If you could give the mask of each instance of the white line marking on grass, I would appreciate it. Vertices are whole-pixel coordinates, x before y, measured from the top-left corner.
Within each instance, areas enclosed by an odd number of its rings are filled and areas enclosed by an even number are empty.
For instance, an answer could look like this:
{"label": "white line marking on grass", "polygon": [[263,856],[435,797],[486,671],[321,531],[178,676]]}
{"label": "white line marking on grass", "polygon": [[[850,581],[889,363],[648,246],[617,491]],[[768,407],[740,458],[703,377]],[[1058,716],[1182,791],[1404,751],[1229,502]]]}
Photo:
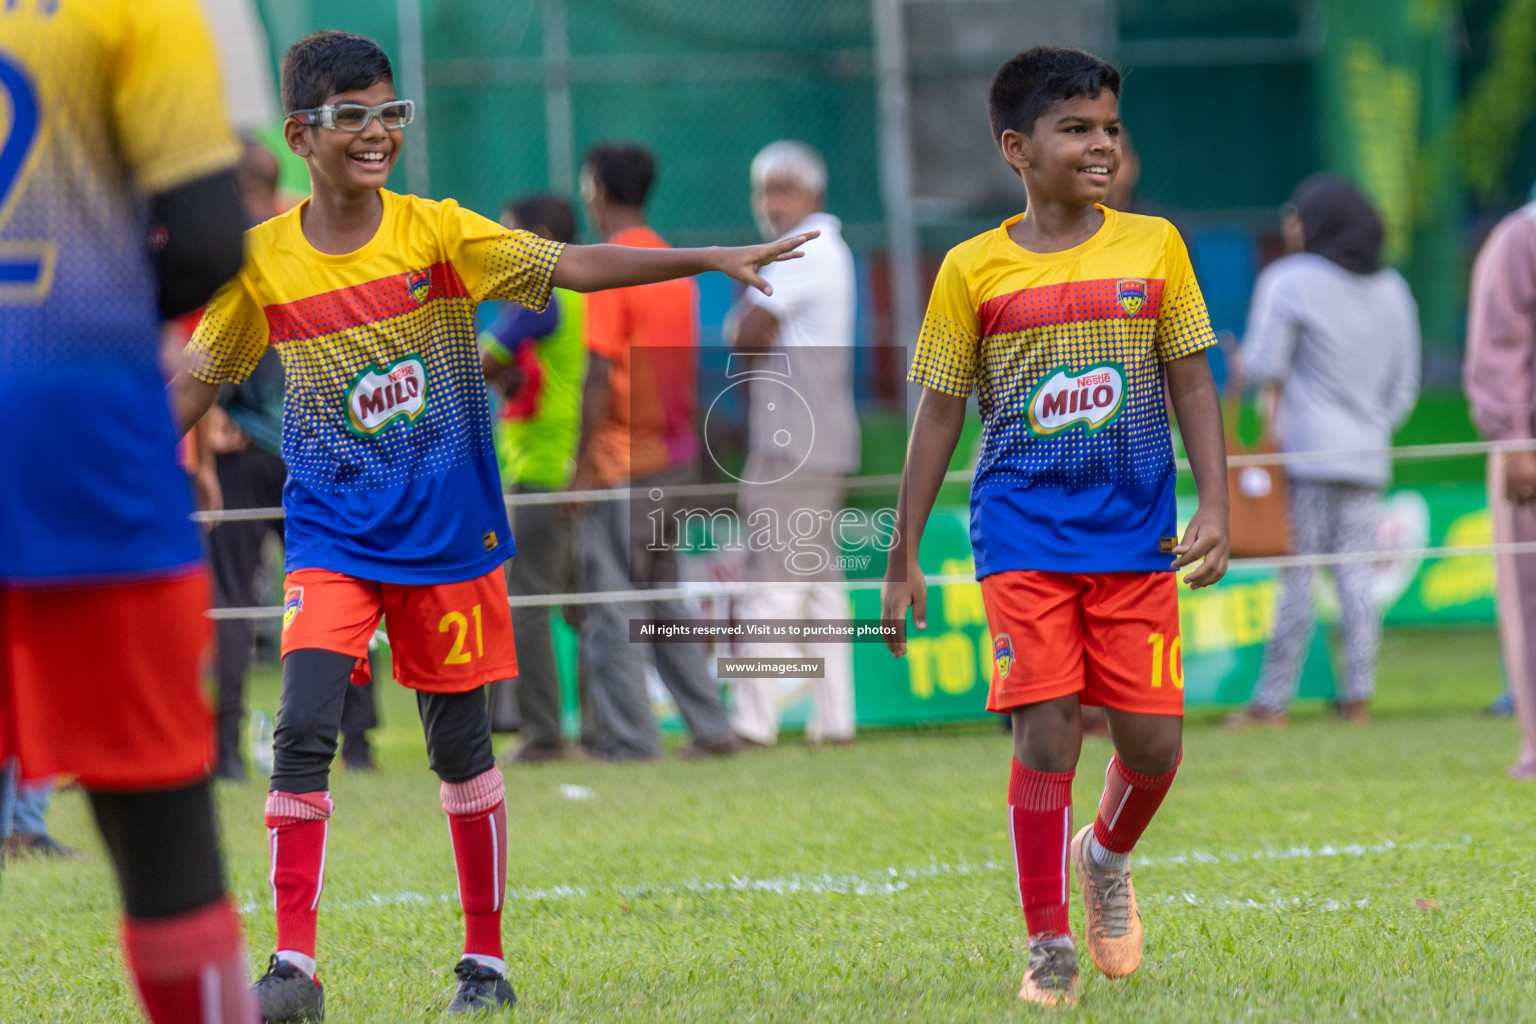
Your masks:
{"label": "white line marking on grass", "polygon": [[1193,866],[1228,863],[1346,857],[1356,858],[1397,852],[1442,851],[1465,849],[1473,843],[1469,835],[1457,841],[1432,843],[1424,841],[1400,844],[1389,841],[1377,844],[1325,844],[1321,846],[1296,845],[1280,848],[1272,847],[1243,853],[1233,852],[1213,853],[1198,851],[1161,857],[1155,856],[1138,856],[1132,859],[1135,865],[1148,867]]}
{"label": "white line marking on grass", "polygon": [[1138,898],[1143,902],[1168,907],[1190,907],[1215,910],[1283,910],[1298,909],[1329,912],[1363,909],[1369,906],[1369,897],[1344,901],[1328,898],[1286,896],[1277,894],[1267,899],[1256,899],[1250,898],[1236,899],[1225,897],[1205,898],[1190,892],[1176,894],[1157,894]]}
{"label": "white line marking on grass", "polygon": [[[746,893],[875,896],[899,894],[923,879],[997,873],[1013,870],[1013,866],[990,858],[982,861],[953,863],[933,861],[925,865],[890,869],[874,875],[824,873],[762,878],[733,875],[724,880],[693,880],[625,885],[606,891],[566,885],[507,888],[505,902],[557,901],[609,895],[632,899],[685,894]],[[1168,856],[1136,856],[1132,861],[1138,867],[1198,867],[1218,864],[1362,857],[1425,851],[1451,851],[1469,848],[1473,841],[1468,835],[1456,841],[1403,843],[1296,845],[1243,852],[1212,852],[1197,850]],[[1225,909],[1283,909],[1297,907],[1322,910],[1357,909],[1366,906],[1367,900],[1341,901],[1279,896],[1269,900],[1204,899],[1188,892],[1181,894],[1152,894],[1140,897],[1146,902]],[[339,911],[454,903],[458,895],[405,891],[387,894],[377,893],[358,899],[327,904],[330,910]],[[253,914],[266,906],[247,896],[240,909],[242,914]]]}

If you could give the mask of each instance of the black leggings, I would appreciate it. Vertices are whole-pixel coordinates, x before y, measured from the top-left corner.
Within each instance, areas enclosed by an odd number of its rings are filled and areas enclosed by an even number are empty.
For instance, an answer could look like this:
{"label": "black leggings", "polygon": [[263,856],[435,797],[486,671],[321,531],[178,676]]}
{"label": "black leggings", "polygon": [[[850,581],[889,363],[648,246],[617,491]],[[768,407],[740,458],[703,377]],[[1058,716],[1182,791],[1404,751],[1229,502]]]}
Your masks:
{"label": "black leggings", "polygon": [[[324,649],[299,649],[283,657],[282,695],[274,736],[274,765],[270,789],[296,794],[328,790],[329,768],[337,750],[344,701],[355,658]],[[446,783],[466,782],[495,766],[484,687],[466,692],[449,694],[417,692],[418,709],[423,725],[431,769]]]}
{"label": "black leggings", "polygon": [[97,824],[110,854],[124,898],[126,912],[131,918],[148,919],[175,916],[211,905],[223,896],[225,890],[210,783],[206,778],[178,789],[124,792],[92,790],[88,793]]}

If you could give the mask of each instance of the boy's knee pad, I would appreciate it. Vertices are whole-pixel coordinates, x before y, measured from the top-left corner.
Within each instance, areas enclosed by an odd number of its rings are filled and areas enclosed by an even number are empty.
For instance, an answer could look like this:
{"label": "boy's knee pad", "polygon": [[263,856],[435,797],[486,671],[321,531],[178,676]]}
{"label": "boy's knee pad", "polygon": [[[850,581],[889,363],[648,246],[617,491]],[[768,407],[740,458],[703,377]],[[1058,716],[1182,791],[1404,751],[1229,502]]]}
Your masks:
{"label": "boy's knee pad", "polygon": [[457,783],[442,782],[440,793],[443,806],[447,814],[460,816],[486,814],[505,800],[504,778],[499,768],[493,767],[465,782]]}

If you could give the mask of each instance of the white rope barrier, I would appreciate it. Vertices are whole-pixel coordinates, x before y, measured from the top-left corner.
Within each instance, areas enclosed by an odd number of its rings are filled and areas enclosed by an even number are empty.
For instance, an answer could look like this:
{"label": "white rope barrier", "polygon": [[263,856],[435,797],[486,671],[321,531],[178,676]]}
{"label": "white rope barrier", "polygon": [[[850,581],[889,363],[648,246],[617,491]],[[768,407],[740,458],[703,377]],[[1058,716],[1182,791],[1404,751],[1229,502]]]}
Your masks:
{"label": "white rope barrier", "polygon": [[[880,579],[799,582],[703,583],[687,586],[602,592],[509,596],[508,603],[511,608],[645,603],[663,601],[742,596],[785,590],[802,590],[809,586],[846,591],[876,590],[884,584]],[[1536,554],[1536,542],[1384,549],[1364,552],[1230,559],[1229,569],[1283,569],[1359,563]],[[283,610],[280,606],[211,609],[207,614],[212,620],[281,618]],[[925,577],[928,587],[974,584],[976,580],[972,574],[948,574]]]}
{"label": "white rope barrier", "polygon": [[[1536,439],[1509,441],[1485,441],[1406,446],[1382,449],[1357,449],[1303,452],[1285,452],[1228,456],[1228,467],[1277,466],[1347,461],[1386,457],[1393,461],[1412,461],[1467,457],[1510,452],[1536,450]],[[577,491],[527,492],[506,495],[505,502],[508,508],[565,504],[574,505],[626,500],[653,488],[618,487]],[[279,520],[286,516],[281,506],[192,513],[192,520],[201,523]],[[662,488],[669,499],[692,497],[729,497],[738,494],[744,485],[738,483],[672,485]],[[845,489],[896,489],[901,481],[900,473],[846,478]],[[945,485],[969,483],[975,478],[973,469],[946,473],[944,480]],[[1175,461],[1179,472],[1189,472],[1188,460]]]}

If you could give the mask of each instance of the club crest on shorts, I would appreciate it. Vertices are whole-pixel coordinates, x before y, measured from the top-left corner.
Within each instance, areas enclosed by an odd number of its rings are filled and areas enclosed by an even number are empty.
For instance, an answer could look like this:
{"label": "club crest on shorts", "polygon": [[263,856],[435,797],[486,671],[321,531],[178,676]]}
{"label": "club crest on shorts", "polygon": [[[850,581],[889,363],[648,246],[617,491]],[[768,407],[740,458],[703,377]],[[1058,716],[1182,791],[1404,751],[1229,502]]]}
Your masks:
{"label": "club crest on shorts", "polygon": [[283,612],[283,629],[287,630],[303,607],[304,589],[301,585],[285,589]]}
{"label": "club crest on shorts", "polygon": [[407,287],[414,299],[420,304],[426,302],[430,295],[431,289],[431,273],[430,269],[407,272],[406,279]]}
{"label": "club crest on shorts", "polygon": [[994,661],[1000,680],[1007,679],[1014,661],[1014,652],[1010,635],[1006,633],[999,633],[993,638]]}

